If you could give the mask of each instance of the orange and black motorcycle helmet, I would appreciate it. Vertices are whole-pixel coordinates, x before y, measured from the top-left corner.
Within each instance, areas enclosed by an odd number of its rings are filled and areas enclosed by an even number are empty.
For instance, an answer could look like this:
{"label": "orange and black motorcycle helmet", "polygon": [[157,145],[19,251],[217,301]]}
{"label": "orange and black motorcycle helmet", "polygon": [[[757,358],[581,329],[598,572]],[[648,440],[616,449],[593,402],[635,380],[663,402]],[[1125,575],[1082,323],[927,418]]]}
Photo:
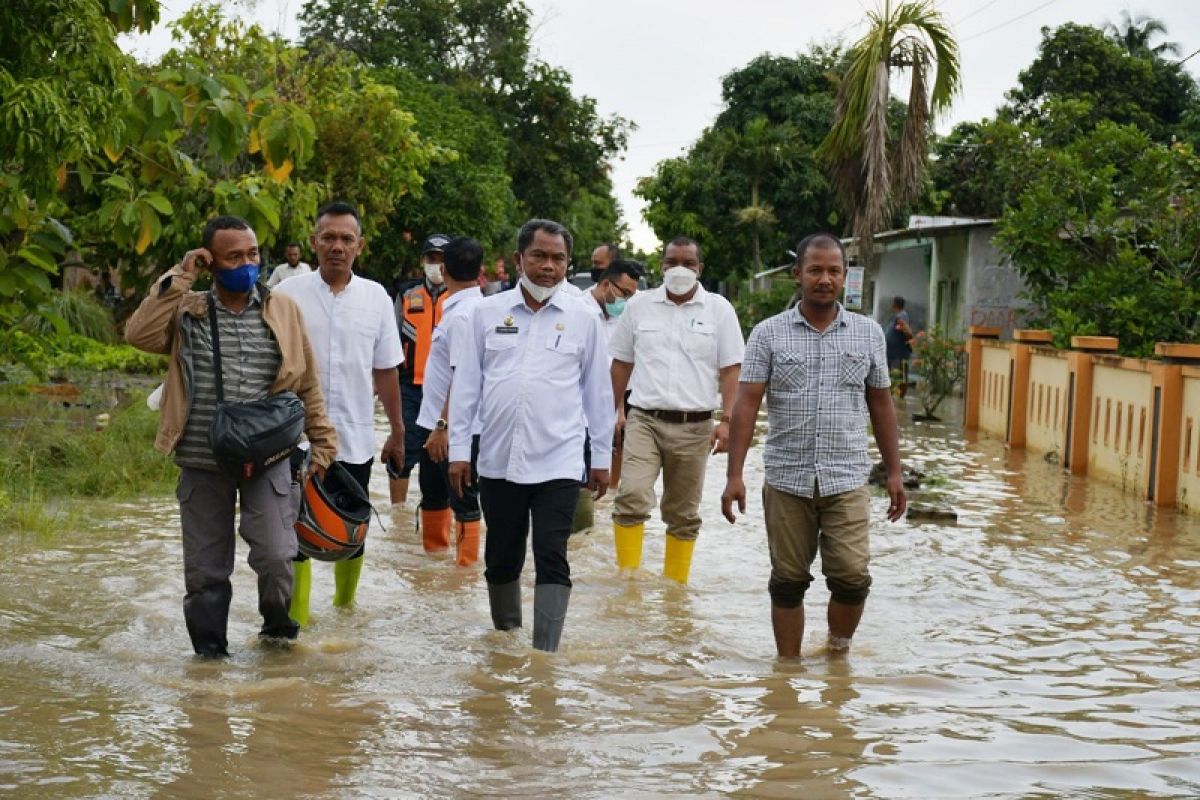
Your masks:
{"label": "orange and black motorcycle helmet", "polygon": [[314,559],[325,561],[345,560],[359,550],[365,538],[372,509],[368,495],[350,473],[341,464],[334,462],[326,471],[324,480],[314,474],[306,478],[302,491],[301,505],[295,527],[300,552]]}

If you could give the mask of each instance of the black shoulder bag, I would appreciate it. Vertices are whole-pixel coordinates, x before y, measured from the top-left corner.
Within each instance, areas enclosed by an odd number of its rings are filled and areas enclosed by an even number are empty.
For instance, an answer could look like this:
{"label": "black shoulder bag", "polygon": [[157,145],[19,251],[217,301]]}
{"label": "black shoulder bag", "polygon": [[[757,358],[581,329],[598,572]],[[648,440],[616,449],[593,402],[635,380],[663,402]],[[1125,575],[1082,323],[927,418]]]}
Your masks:
{"label": "black shoulder bag", "polygon": [[228,403],[224,401],[223,379],[215,298],[209,296],[209,314],[216,381],[217,403],[215,416],[209,430],[209,442],[215,459],[224,472],[246,479],[251,478],[275,463],[288,458],[299,443],[305,427],[306,414],[304,402],[294,392],[286,391],[249,403]]}

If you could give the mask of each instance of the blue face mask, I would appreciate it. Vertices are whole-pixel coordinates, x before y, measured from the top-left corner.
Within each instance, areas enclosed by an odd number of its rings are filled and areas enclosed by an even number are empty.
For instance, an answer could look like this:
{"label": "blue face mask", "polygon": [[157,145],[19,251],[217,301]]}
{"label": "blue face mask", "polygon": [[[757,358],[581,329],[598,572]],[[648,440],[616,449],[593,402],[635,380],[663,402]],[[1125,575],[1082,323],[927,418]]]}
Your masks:
{"label": "blue face mask", "polygon": [[219,269],[214,271],[215,279],[220,286],[232,292],[239,293],[248,292],[254,286],[258,279],[260,271],[259,264],[247,263],[232,269]]}
{"label": "blue face mask", "polygon": [[605,303],[605,309],[608,316],[612,318],[616,318],[620,316],[626,307],[627,299],[625,298],[617,298],[616,300]]}

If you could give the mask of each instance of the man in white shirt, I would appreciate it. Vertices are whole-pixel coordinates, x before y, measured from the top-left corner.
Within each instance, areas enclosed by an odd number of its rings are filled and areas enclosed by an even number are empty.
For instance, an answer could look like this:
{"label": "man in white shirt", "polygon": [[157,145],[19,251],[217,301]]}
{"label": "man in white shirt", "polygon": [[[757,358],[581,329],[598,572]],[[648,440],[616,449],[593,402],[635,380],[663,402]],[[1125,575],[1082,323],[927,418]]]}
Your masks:
{"label": "man in white shirt", "polygon": [[472,438],[472,482],[459,494],[450,491],[448,479],[449,461],[449,396],[454,376],[453,341],[466,334],[474,307],[483,297],[477,281],[482,267],[483,249],[479,242],[470,237],[457,237],[444,244],[442,270],[446,294],[442,304],[441,318],[433,333],[424,373],[422,402],[416,425],[424,443],[420,456],[419,478],[422,498],[422,517],[437,520],[437,515],[452,516],[458,529],[452,538],[456,545],[456,563],[463,567],[476,563],[479,554],[481,513],[474,471],[478,452],[478,431]]}
{"label": "man in white shirt", "polygon": [[[701,526],[699,510],[708,455],[726,451],[729,414],[735,399],[744,342],[735,311],[725,298],[708,292],[697,282],[703,268],[701,245],[688,237],[678,237],[667,243],[662,260],[663,286],[637,295],[628,303],[611,338],[613,395],[621,398],[628,385],[631,389],[624,439],[623,478],[615,497],[613,514],[617,564],[622,570],[640,567],[645,522],[655,506],[654,485],[661,470],[664,484],[661,512],[667,529],[663,575],[686,584],[696,540]],[[711,412],[719,406],[722,410],[722,421],[714,428]]]}
{"label": "man in white shirt", "polygon": [[273,288],[286,279],[300,275],[312,273],[311,266],[301,261],[301,249],[299,243],[289,243],[285,249],[285,262],[276,266],[273,270],[267,282],[268,288]]}
{"label": "man in white shirt", "polygon": [[518,233],[516,259],[522,273],[518,288],[478,301],[465,336],[454,338],[456,365],[450,400],[450,487],[459,493],[470,480],[471,435],[477,415],[480,429],[478,468],[481,501],[488,530],[485,552],[486,577],[493,622],[498,630],[521,627],[520,579],[532,520],[532,545],[536,571],[533,648],[552,652],[558,649],[572,586],[566,548],[584,464],[585,431],[592,431],[592,462],[588,483],[598,499],[607,489],[614,415],[602,323],[585,302],[562,291],[572,245],[571,233],[556,221],[536,219],[528,221]]}
{"label": "man in white shirt", "polygon": [[[404,433],[398,372],[404,356],[390,298],[381,284],[353,274],[353,265],[364,244],[357,210],[347,203],[334,202],[319,210],[311,242],[319,263],[317,271],[282,282],[274,291],[291,297],[301,309],[318,368],[320,384],[329,417],[338,433],[337,458],[367,491],[374,453],[374,395],[378,395],[391,427],[381,453],[383,463],[403,463]],[[334,606],[345,607],[353,603],[363,563],[361,550],[350,559],[335,562]],[[307,625],[312,563],[303,557],[296,560],[291,617],[302,626]]]}

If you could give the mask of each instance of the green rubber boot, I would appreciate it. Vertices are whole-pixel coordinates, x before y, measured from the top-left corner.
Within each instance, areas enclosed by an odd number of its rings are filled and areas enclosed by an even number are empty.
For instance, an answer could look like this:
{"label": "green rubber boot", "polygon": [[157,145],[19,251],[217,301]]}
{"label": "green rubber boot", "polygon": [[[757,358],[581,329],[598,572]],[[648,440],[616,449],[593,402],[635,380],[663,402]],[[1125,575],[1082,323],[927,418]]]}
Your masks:
{"label": "green rubber boot", "polygon": [[583,488],[580,492],[577,502],[571,528],[572,535],[588,530],[594,526],[594,503],[590,490]]}
{"label": "green rubber boot", "polygon": [[334,562],[334,570],[335,588],[333,602],[334,607],[350,607],[354,602],[364,560],[362,556],[352,559]]}
{"label": "green rubber boot", "polygon": [[289,615],[301,628],[306,627],[309,623],[309,614],[312,572],[312,561],[308,559],[302,561],[293,561],[293,584]]}

